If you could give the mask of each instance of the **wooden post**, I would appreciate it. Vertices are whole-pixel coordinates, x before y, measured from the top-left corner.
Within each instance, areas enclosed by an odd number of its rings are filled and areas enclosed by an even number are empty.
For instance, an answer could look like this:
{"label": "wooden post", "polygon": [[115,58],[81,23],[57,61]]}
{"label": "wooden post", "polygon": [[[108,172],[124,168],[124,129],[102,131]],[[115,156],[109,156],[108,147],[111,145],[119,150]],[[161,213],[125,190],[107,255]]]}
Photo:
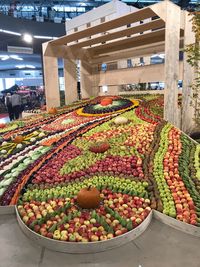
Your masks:
{"label": "wooden post", "polygon": [[47,108],[55,107],[59,107],[60,105],[60,97],[59,84],[58,69],[58,65],[57,58],[53,57],[45,56],[43,56],[44,76],[45,87],[46,101]]}
{"label": "wooden post", "polygon": [[173,9],[170,2],[165,1],[166,7],[166,20],[165,43],[165,82],[164,105],[164,119],[175,125],[175,126],[179,126],[178,117],[178,90],[179,68],[179,53],[180,31],[181,11],[178,6],[173,5]]}
{"label": "wooden post", "polygon": [[[96,87],[93,87],[93,82],[92,69],[91,64],[90,64],[85,61],[81,60],[80,72],[81,88],[81,94],[82,98],[88,98],[92,96],[96,96],[98,95],[98,91]],[[95,89],[97,90],[94,90]]]}
{"label": "wooden post", "polygon": [[[191,87],[190,87],[193,82],[194,78],[194,69],[187,61],[187,55],[188,54],[184,53],[183,70],[183,79],[182,100],[182,130],[185,132],[190,133],[193,128],[195,124],[193,119],[194,117],[194,108],[190,105],[192,93]],[[184,39],[184,44],[187,45],[195,42],[195,36],[193,32],[192,31],[192,26],[191,17],[188,12],[184,11],[185,22]]]}
{"label": "wooden post", "polygon": [[77,85],[77,81],[76,64],[76,60],[64,59],[64,71],[65,89],[65,105],[70,104],[75,101],[78,100]]}

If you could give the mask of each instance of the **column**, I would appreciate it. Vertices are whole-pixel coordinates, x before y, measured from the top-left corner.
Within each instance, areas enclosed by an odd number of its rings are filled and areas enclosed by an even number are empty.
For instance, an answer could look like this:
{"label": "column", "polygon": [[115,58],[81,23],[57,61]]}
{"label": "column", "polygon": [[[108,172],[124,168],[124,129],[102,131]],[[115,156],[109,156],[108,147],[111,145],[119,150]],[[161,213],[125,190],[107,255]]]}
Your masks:
{"label": "column", "polygon": [[[194,77],[194,69],[187,61],[187,55],[188,54],[184,53],[183,70],[183,79],[182,100],[182,130],[185,132],[190,132],[194,126],[194,119],[193,121],[194,115],[194,108],[190,105],[192,93],[191,84],[193,83]],[[184,11],[185,19],[184,41],[185,45],[187,45],[195,42],[195,36],[193,32],[192,31],[192,27],[191,16],[189,16],[188,12]]]}
{"label": "column", "polygon": [[46,100],[46,104],[48,109],[52,107],[59,107],[60,105],[60,99],[59,84],[58,69],[58,65],[57,58],[53,57],[45,56],[43,56],[44,77],[45,89]]}
{"label": "column", "polygon": [[179,125],[178,120],[178,90],[179,68],[179,52],[180,30],[180,26],[181,12],[180,8],[175,6],[172,9],[170,3],[166,0],[166,19],[165,42],[165,71],[164,69],[165,77],[165,81],[164,104],[164,119],[177,126]]}
{"label": "column", "polygon": [[96,87],[93,87],[92,67],[91,64],[85,61],[81,60],[80,72],[81,94],[82,98],[88,98],[92,96],[96,96],[98,95],[98,91]]}
{"label": "column", "polygon": [[76,64],[76,60],[64,59],[64,72],[65,90],[65,103],[66,105],[78,100],[77,85],[77,81]]}

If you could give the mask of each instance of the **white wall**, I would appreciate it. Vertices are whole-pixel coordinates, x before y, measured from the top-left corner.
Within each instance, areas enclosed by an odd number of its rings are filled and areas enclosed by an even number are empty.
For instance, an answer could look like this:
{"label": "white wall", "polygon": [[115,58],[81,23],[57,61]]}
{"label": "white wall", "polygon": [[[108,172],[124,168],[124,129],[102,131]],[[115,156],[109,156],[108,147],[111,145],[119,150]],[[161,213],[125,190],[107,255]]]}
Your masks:
{"label": "white wall", "polygon": [[76,17],[69,21],[66,21],[66,30],[67,34],[70,34],[74,32],[74,28],[78,28],[78,30],[82,30],[86,28],[87,27],[87,23],[91,23],[91,27],[97,25],[101,23],[101,18],[105,17],[106,21],[108,21],[118,17],[137,10],[137,8],[131,7],[126,4],[122,2],[117,0],[114,0],[110,2],[90,11],[77,17]]}

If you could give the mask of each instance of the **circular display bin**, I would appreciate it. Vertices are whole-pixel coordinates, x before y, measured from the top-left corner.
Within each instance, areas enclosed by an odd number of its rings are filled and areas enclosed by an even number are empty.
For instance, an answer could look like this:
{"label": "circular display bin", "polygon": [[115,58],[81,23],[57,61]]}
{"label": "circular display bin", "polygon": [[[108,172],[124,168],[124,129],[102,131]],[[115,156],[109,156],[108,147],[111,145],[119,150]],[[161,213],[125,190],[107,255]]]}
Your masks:
{"label": "circular display bin", "polygon": [[96,253],[104,251],[118,247],[127,243],[135,239],[144,232],[150,223],[151,221],[153,212],[151,211],[145,220],[136,228],[122,235],[109,240],[93,242],[84,243],[78,242],[58,241],[53,239],[50,239],[40,235],[33,231],[25,225],[20,216],[16,206],[16,209],[17,219],[21,229],[27,236],[33,240],[39,245],[46,248],[59,252],[72,253],[77,254]]}
{"label": "circular display bin", "polygon": [[0,215],[15,214],[15,206],[13,205],[9,205],[11,206],[0,206]]}
{"label": "circular display bin", "polygon": [[171,227],[175,228],[175,229],[197,237],[200,237],[200,228],[196,226],[189,224],[183,222],[168,216],[155,210],[153,210],[153,217],[163,223]]}

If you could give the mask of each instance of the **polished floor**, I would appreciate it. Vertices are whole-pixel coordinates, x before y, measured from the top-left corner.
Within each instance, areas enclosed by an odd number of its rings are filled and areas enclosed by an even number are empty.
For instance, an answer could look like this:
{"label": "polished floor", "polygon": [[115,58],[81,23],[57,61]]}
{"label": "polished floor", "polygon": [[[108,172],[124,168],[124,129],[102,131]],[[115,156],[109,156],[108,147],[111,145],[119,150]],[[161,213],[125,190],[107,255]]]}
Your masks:
{"label": "polished floor", "polygon": [[0,123],[6,123],[10,122],[8,115],[9,114],[0,114]]}
{"label": "polished floor", "polygon": [[125,245],[118,248],[100,253],[83,255],[66,254],[54,252],[40,247],[26,237],[21,231],[14,215],[2,215],[0,218],[0,267],[69,267],[67,266],[78,267],[180,267],[185,266],[196,267],[200,267],[200,239],[183,233],[173,229],[157,221],[153,220],[149,228],[139,237],[135,240]]}

